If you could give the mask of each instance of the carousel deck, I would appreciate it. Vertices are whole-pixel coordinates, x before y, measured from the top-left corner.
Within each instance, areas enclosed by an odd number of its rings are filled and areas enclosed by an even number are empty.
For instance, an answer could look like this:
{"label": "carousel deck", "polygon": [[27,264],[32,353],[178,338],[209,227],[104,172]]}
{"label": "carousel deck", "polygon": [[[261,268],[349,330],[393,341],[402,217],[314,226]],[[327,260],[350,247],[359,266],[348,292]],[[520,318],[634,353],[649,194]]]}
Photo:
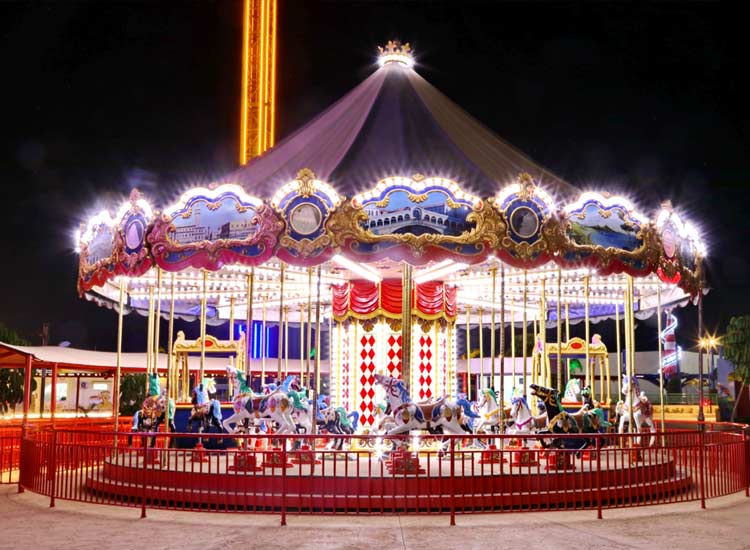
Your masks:
{"label": "carousel deck", "polygon": [[692,486],[690,473],[676,467],[674,457],[630,456],[617,452],[602,452],[598,462],[595,455],[576,458],[570,452],[564,464],[548,463],[544,454],[531,453],[540,460],[531,464],[518,464],[528,458],[509,451],[503,452],[506,462],[498,463],[499,455],[481,451],[457,452],[454,459],[411,455],[379,460],[373,454],[362,452],[289,452],[285,458],[277,451],[242,452],[234,451],[208,451],[196,454],[190,451],[170,450],[168,456],[158,456],[159,450],[149,453],[127,450],[106,461],[102,467],[90,471],[83,484],[92,495],[138,503],[145,498],[150,506],[184,509],[206,508],[213,509],[271,511],[285,507],[290,511],[363,513],[374,512],[448,511],[453,507],[458,511],[517,509],[568,509],[594,506],[599,500],[610,505],[645,502],[671,494],[677,498]]}

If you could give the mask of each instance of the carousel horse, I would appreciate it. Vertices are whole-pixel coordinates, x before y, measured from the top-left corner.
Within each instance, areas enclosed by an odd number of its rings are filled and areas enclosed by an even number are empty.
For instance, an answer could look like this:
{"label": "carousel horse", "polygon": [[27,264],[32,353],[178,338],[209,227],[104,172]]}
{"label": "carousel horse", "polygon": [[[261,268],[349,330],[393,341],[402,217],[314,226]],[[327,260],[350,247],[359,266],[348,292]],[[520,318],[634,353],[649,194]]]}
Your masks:
{"label": "carousel horse", "polygon": [[[511,421],[506,433],[510,435],[530,435],[537,431],[536,420],[531,410],[525,397],[518,395],[514,395],[511,399],[511,409],[509,414]],[[532,442],[530,439],[524,439],[523,444],[527,447],[531,446]]]}
{"label": "carousel horse", "polygon": [[465,397],[461,396],[455,401],[462,409],[464,414],[463,415],[460,423],[464,431],[473,434],[475,431],[474,423],[476,419],[482,418],[481,415],[475,412],[476,407],[476,403],[470,401]]}
{"label": "carousel horse", "polygon": [[582,392],[581,383],[580,379],[576,378],[571,378],[567,383],[565,387],[564,394],[562,401],[564,403],[576,403],[582,401]]}
{"label": "carousel horse", "polygon": [[193,389],[192,396],[193,409],[187,423],[187,428],[189,432],[193,432],[193,425],[198,423],[198,433],[210,432],[211,427],[215,427],[220,434],[223,430],[222,425],[222,417],[220,401],[215,398],[216,392],[216,387],[214,379],[204,379],[203,382]]}
{"label": "carousel horse", "polygon": [[[582,431],[575,416],[582,416],[585,408],[573,415],[564,410],[561,403],[559,393],[556,389],[530,384],[531,394],[541,399],[544,403],[547,416],[547,426],[537,433],[542,434],[578,434]],[[591,445],[591,440],[583,438],[555,438],[550,441],[546,439],[541,439],[542,447],[548,447],[583,450]]]}
{"label": "carousel horse", "polygon": [[[629,423],[630,413],[630,404],[632,401],[632,414],[636,432],[639,433],[643,430],[644,425],[648,426],[649,430],[652,434],[649,442],[649,446],[653,446],[656,440],[656,429],[653,414],[653,407],[645,393],[640,390],[638,380],[634,377],[624,377],[622,384],[622,394],[626,397],[617,404],[617,412],[620,417],[618,429],[619,435],[624,432],[625,422]],[[636,445],[640,445],[640,436],[635,439]]]}
{"label": "carousel horse", "polygon": [[485,388],[480,391],[481,399],[477,403],[480,419],[474,428],[474,433],[479,433],[486,428],[493,430],[499,427],[501,423],[505,421],[505,410],[498,402],[497,395],[493,389],[489,388]]}
{"label": "carousel horse", "polygon": [[223,421],[222,425],[227,432],[236,433],[246,420],[267,421],[274,421],[278,427],[276,434],[293,434],[297,432],[296,424],[292,415],[294,411],[294,398],[289,396],[279,388],[266,395],[256,395],[247,384],[243,373],[239,370],[228,367],[227,372],[229,377],[232,381],[234,390],[233,403],[234,414]]}
{"label": "carousel horse", "polygon": [[296,433],[303,433],[307,435],[312,434],[313,430],[313,405],[307,396],[307,392],[303,390],[287,390],[287,394],[291,400],[293,405],[293,411],[292,416],[295,421]]}
{"label": "carousel horse", "polygon": [[[174,419],[174,402],[171,398],[167,406],[166,390],[160,390],[158,378],[157,374],[148,374],[148,396],[143,402],[140,409],[133,416],[132,432],[147,432],[154,433],[158,432],[161,425],[169,415],[168,425],[171,432],[175,432]],[[128,439],[128,445],[132,444],[132,435]],[[155,435],[152,439],[152,446],[155,442]]]}
{"label": "carousel horse", "polygon": [[593,399],[592,395],[592,391],[590,386],[586,386],[580,391],[581,402],[589,409],[593,409],[597,408],[597,406]]}
{"label": "carousel horse", "polygon": [[[335,435],[351,435],[355,433],[358,423],[359,415],[356,411],[349,413],[342,407],[327,407],[323,412],[324,420],[323,429],[330,434]],[[326,448],[330,450],[343,450],[344,438],[333,438]]]}
{"label": "carousel horse", "polygon": [[443,397],[436,402],[426,405],[414,403],[408,393],[403,381],[377,373],[374,376],[376,383],[380,384],[386,391],[386,397],[396,423],[395,427],[387,431],[386,435],[406,434],[411,430],[427,430],[431,433],[446,433],[458,435],[465,433],[460,424],[463,409],[454,401]]}
{"label": "carousel horse", "polygon": [[378,434],[382,434],[396,427],[396,423],[389,409],[389,405],[386,403],[378,403],[375,408],[374,415],[375,419],[371,429],[364,428],[367,432]]}

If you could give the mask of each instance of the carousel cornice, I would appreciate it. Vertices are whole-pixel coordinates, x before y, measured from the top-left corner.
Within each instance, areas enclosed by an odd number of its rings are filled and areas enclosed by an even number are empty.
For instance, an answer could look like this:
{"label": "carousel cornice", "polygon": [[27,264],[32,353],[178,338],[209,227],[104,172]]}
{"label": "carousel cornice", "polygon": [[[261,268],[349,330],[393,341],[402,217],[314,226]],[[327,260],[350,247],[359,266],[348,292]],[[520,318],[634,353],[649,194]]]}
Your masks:
{"label": "carousel cornice", "polygon": [[[694,227],[685,223],[667,202],[651,221],[625,199],[587,191],[571,204],[558,204],[527,174],[520,174],[517,181],[484,199],[462,191],[459,184],[443,177],[396,176],[379,180],[372,189],[349,199],[338,195],[333,186],[316,178],[310,169],[302,169],[297,179],[283,185],[270,201],[253,197],[238,185],[226,184],[193,189],[183,193],[175,203],[155,211],[136,190],[114,216],[104,210],[88,220],[77,242],[80,252],[79,292],[92,291],[113,298],[115,278],[125,277],[132,308],[148,298],[148,289],[157,284],[157,270],[176,274],[174,300],[193,305],[205,293],[217,309],[227,308],[229,300],[241,301],[246,294],[245,281],[252,272],[255,282],[256,303],[301,305],[310,289],[311,268],[322,265],[321,284],[334,285],[350,280],[367,279],[375,283],[393,277],[403,261],[419,267],[413,276],[416,283],[438,280],[458,288],[457,301],[462,308],[472,308],[470,300],[487,299],[493,271],[502,266],[510,308],[518,307],[525,275],[527,310],[530,301],[543,299],[554,304],[560,277],[560,301],[571,304],[583,303],[582,279],[589,277],[591,304],[621,303],[626,274],[637,277],[636,291],[646,296],[661,284],[665,289],[677,284],[689,297],[700,289],[701,263],[705,249]],[[282,264],[285,269],[283,294],[279,284]],[[537,287],[544,279],[549,288],[542,295]],[[202,288],[203,272],[210,272],[207,288]]]}

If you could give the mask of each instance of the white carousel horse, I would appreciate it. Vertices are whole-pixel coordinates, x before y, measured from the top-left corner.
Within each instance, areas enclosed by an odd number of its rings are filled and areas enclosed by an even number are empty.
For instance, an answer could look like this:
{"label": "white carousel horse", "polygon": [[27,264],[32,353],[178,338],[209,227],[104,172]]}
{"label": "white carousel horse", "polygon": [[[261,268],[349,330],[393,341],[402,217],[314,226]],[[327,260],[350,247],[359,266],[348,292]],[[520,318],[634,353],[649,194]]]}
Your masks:
{"label": "white carousel horse", "polygon": [[296,425],[292,415],[295,403],[294,399],[279,389],[267,395],[257,395],[249,388],[241,371],[228,367],[227,371],[230,378],[233,382],[234,392],[233,402],[234,414],[229,417],[222,422],[224,429],[231,434],[237,432],[246,419],[251,421],[256,420],[272,420],[278,424],[277,434],[296,434]]}
{"label": "white carousel horse", "polygon": [[582,391],[581,383],[580,379],[576,378],[571,378],[567,383],[565,388],[564,395],[562,399],[562,403],[576,403],[582,401],[581,395]]}
{"label": "white carousel horse", "polygon": [[495,392],[490,388],[485,388],[480,390],[481,398],[476,405],[479,412],[479,419],[474,427],[474,432],[479,433],[487,428],[492,428],[500,425],[504,420],[504,410],[499,404]]}
{"label": "white carousel horse", "polygon": [[431,404],[425,405],[414,403],[409,396],[403,381],[376,373],[373,378],[386,390],[386,398],[390,406],[396,426],[387,431],[386,435],[406,434],[411,430],[427,430],[434,432],[437,428],[441,428],[443,432],[456,435],[465,433],[460,424],[462,409],[456,402],[451,399],[443,398]]}
{"label": "white carousel horse", "polygon": [[[634,377],[624,377],[622,384],[622,392],[625,398],[617,403],[617,413],[620,417],[618,433],[622,434],[624,431],[625,423],[629,422],[630,412],[629,404],[632,401],[633,408],[632,413],[636,432],[640,433],[644,425],[648,426],[649,430],[652,434],[649,442],[649,446],[653,446],[656,440],[656,429],[653,414],[653,407],[645,393],[640,390],[638,380]],[[640,437],[636,437],[635,443],[640,445]]]}
{"label": "white carousel horse", "polygon": [[[512,396],[511,403],[510,417],[514,422],[508,429],[506,433],[510,435],[529,435],[536,432],[536,421],[534,416],[531,411],[526,398],[520,395]],[[529,447],[534,443],[529,439],[524,439],[524,446]]]}

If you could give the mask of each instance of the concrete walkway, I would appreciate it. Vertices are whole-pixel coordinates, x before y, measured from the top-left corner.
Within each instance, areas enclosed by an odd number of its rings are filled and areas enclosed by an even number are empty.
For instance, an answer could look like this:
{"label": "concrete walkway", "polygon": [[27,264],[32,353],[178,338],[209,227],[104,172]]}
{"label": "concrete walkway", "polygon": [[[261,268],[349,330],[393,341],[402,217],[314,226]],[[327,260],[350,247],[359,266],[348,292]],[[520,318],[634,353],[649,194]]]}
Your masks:
{"label": "concrete walkway", "polygon": [[147,519],[140,519],[140,509],[135,509],[57,501],[56,508],[49,509],[49,499],[27,492],[19,495],[15,486],[1,485],[0,490],[0,549],[64,550],[149,549],[276,549],[295,550],[309,548],[317,550],[350,549],[377,550],[402,549],[493,549],[598,550],[636,548],[640,550],[723,549],[750,549],[750,500],[741,494],[708,501],[705,511],[696,503],[604,511],[604,520],[596,520],[595,512],[550,512],[457,516],[457,526],[450,528],[448,516],[355,517],[339,516],[289,516],[287,527],[279,527],[279,515],[200,513],[149,510]]}

